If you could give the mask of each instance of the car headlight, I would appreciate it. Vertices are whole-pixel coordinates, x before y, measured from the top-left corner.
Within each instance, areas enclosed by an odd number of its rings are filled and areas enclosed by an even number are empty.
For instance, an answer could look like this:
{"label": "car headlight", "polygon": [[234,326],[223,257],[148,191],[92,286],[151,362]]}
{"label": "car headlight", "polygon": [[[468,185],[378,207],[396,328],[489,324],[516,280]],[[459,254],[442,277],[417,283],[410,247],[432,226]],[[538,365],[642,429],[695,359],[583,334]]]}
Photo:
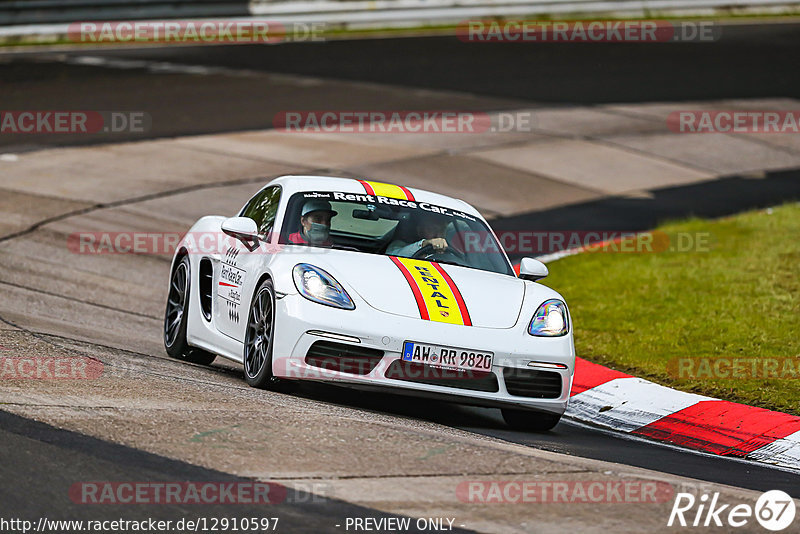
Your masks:
{"label": "car headlight", "polygon": [[546,301],[539,307],[530,324],[528,330],[531,335],[541,337],[553,337],[562,336],[568,333],[569,329],[569,322],[567,310],[565,303],[559,300],[551,299]]}
{"label": "car headlight", "polygon": [[338,308],[352,310],[355,306],[352,300],[342,286],[327,272],[310,264],[303,263],[295,266],[293,270],[293,277],[296,288],[305,298],[318,303]]}

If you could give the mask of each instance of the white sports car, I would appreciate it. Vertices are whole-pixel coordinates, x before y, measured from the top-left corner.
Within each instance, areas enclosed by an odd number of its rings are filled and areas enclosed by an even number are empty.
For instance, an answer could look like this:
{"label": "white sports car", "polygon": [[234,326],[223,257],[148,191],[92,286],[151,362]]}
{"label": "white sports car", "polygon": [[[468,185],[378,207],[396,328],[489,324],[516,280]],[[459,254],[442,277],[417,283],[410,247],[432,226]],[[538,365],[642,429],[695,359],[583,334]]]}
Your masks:
{"label": "white sports car", "polygon": [[423,190],[355,179],[312,176],[283,176],[272,181],[252,197],[235,217],[209,216],[200,219],[178,245],[172,264],[164,328],[165,348],[171,357],[208,365],[219,355],[242,364],[247,384],[262,388],[279,379],[305,379],[332,382],[363,388],[387,388],[413,395],[435,396],[470,404],[499,407],[508,425],[527,430],[547,430],[556,425],[567,406],[575,361],[570,315],[562,296],[535,281],[548,275],[546,266],[531,258],[522,259],[518,277],[491,229],[475,208],[465,202]]}

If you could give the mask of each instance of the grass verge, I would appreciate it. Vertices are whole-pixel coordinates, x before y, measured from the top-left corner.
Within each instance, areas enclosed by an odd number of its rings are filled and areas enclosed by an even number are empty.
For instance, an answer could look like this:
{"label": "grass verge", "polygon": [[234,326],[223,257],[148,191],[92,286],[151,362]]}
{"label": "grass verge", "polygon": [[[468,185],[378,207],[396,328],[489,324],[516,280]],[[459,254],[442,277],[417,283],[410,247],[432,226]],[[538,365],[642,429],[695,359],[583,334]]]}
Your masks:
{"label": "grass verge", "polygon": [[670,236],[671,247],[691,240],[709,243],[698,250],[684,251],[668,250],[660,253],[586,252],[550,264],[551,275],[543,282],[562,293],[569,305],[575,327],[575,340],[578,356],[677,389],[800,415],[800,202],[774,208],[754,211],[713,221],[694,219],[664,225],[658,229]]}

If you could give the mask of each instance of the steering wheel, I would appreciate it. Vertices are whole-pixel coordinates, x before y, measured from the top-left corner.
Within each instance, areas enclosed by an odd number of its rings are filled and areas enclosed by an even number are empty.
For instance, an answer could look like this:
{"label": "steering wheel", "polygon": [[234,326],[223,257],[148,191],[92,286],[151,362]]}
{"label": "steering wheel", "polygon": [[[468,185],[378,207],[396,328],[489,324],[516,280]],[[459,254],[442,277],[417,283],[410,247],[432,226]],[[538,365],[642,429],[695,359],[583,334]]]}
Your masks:
{"label": "steering wheel", "polygon": [[451,247],[449,247],[443,251],[436,251],[433,246],[429,244],[416,251],[411,257],[414,259],[420,259],[431,260],[438,256],[451,255],[461,260],[466,260],[465,253]]}

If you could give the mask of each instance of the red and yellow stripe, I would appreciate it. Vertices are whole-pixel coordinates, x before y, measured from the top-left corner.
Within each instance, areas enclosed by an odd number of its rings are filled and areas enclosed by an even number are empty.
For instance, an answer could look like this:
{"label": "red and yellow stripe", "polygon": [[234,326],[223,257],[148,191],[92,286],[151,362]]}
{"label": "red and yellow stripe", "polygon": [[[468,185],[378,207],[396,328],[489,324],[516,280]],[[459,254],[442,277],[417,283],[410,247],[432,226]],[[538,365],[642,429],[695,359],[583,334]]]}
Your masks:
{"label": "red and yellow stripe", "polygon": [[406,187],[378,182],[370,181],[358,180],[362,185],[367,193],[367,194],[389,198],[414,201],[415,199],[412,193]]}
{"label": "red and yellow stripe", "polygon": [[436,262],[390,256],[390,258],[401,271],[409,284],[418,306],[421,318],[425,320],[468,326],[472,325],[466,305],[456,285],[446,271]]}

